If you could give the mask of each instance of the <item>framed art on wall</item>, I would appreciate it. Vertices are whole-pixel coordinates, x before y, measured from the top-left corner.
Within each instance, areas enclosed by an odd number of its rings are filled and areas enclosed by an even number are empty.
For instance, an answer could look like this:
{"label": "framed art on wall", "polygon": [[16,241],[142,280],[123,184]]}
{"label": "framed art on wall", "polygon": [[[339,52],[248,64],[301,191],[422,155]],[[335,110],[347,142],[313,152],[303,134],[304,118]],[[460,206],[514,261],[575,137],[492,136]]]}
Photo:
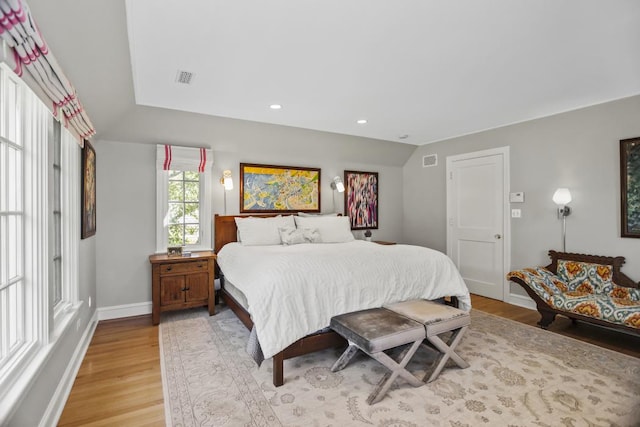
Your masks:
{"label": "framed art on wall", "polygon": [[320,212],[320,182],[321,172],[319,168],[295,167],[240,163],[240,213],[282,213],[305,212]]}
{"label": "framed art on wall", "polygon": [[621,176],[621,237],[629,237],[640,238],[640,137],[620,141],[620,156],[621,164],[620,168]]}
{"label": "framed art on wall", "polygon": [[344,171],[345,193],[345,213],[350,219],[352,230],[373,229],[378,229],[378,172]]}
{"label": "framed art on wall", "polygon": [[81,238],[84,239],[94,235],[96,232],[96,156],[94,148],[86,139],[82,151],[82,173],[81,230]]}

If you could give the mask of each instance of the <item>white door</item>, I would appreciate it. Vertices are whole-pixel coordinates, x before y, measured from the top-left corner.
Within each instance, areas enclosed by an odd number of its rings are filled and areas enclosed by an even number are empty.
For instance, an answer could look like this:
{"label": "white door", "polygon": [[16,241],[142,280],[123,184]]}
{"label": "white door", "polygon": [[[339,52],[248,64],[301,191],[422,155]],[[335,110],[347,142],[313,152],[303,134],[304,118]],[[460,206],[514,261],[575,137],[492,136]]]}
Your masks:
{"label": "white door", "polygon": [[447,214],[448,220],[447,253],[457,266],[471,293],[477,294],[499,300],[505,300],[507,290],[505,276],[505,244],[508,240],[505,211],[507,207],[508,147],[499,149],[450,157],[447,158]]}

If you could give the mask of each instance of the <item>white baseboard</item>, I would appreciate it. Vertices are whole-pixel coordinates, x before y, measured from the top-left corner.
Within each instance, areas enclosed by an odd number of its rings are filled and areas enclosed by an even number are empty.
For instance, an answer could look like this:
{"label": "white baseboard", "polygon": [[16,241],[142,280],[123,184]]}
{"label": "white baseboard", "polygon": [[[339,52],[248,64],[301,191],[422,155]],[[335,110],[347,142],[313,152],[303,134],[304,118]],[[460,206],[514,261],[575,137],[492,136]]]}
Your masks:
{"label": "white baseboard", "polygon": [[514,305],[534,310],[536,310],[536,304],[530,297],[522,295],[510,293],[507,302]]}
{"label": "white baseboard", "polygon": [[107,320],[128,317],[144,315],[152,313],[152,302],[145,302],[141,303],[136,303],[116,306],[97,308],[98,320]]}
{"label": "white baseboard", "polygon": [[90,320],[71,358],[59,383],[39,424],[40,427],[55,426],[59,421],[77,375],[94,334],[98,321],[96,311],[94,314]]}

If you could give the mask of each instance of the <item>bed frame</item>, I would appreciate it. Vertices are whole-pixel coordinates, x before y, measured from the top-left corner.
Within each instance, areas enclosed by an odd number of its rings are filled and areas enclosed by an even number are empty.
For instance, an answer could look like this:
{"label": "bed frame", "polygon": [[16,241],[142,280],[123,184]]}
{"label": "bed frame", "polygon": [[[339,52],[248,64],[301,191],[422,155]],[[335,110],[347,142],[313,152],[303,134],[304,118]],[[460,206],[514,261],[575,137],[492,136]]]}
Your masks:
{"label": "bed frame", "polygon": [[[284,360],[332,347],[342,346],[346,345],[346,340],[332,330],[303,337],[280,352],[273,356],[273,382],[274,386],[278,387],[284,384],[284,369],[283,371]],[[250,215],[233,215],[223,216],[216,214],[214,218],[215,233],[214,246],[215,253],[218,253],[223,246],[228,243],[237,241],[237,230],[234,217],[239,217],[248,216]],[[216,265],[216,273],[221,277],[221,287],[220,291],[224,302],[237,316],[249,330],[253,327],[253,323],[248,312],[228,293],[224,287],[224,278]],[[277,214],[260,215],[268,218]]]}

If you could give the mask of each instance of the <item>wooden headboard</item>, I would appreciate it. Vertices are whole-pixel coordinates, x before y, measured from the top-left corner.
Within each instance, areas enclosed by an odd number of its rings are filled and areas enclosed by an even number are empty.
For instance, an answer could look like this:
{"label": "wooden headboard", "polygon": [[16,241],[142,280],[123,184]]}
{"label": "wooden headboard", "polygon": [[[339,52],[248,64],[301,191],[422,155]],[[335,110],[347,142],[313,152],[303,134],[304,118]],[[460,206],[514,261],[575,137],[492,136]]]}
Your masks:
{"label": "wooden headboard", "polygon": [[218,253],[223,246],[228,243],[237,241],[237,229],[234,217],[247,217],[251,216],[256,217],[273,217],[280,214],[263,214],[255,215],[257,214],[237,215],[224,215],[214,214],[214,231],[215,235],[214,240],[214,252]]}

